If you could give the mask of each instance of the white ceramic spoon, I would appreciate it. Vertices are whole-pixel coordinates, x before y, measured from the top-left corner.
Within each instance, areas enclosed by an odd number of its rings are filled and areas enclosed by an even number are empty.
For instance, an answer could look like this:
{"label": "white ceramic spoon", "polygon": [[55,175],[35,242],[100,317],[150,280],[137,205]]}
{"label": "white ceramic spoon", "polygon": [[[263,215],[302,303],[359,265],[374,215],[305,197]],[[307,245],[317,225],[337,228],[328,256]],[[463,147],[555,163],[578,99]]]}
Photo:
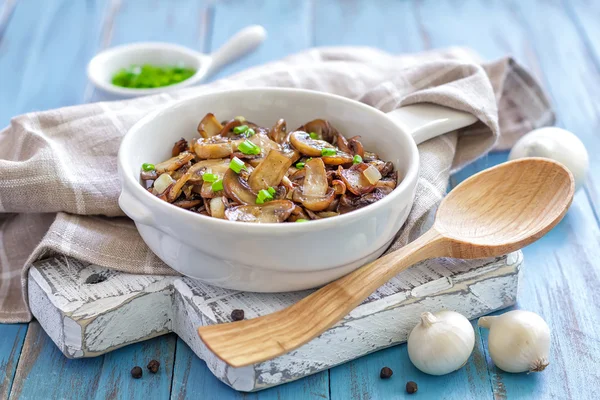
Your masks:
{"label": "white ceramic spoon", "polygon": [[[236,34],[220,48],[209,56],[183,46],[168,43],[154,42],[144,42],[118,46],[99,53],[89,62],[87,70],[88,78],[98,89],[115,98],[123,98],[147,95],[172,91],[197,84],[216,72],[224,66],[255,50],[265,39],[267,35],[266,31],[262,26],[254,25],[245,28]],[[112,76],[119,69],[141,64],[164,65],[180,65],[197,70],[195,74],[188,79],[177,84],[159,88],[137,89],[116,86],[111,83]]]}

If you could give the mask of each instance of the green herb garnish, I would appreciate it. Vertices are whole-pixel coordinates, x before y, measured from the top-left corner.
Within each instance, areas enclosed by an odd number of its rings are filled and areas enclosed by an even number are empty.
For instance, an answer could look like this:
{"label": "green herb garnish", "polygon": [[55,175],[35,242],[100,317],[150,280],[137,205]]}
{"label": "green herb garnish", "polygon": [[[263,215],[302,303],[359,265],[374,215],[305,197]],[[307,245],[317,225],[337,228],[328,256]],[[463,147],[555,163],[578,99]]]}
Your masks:
{"label": "green herb garnish", "polygon": [[309,135],[311,139],[316,139],[314,140],[318,139],[318,135],[314,132],[310,132]]}
{"label": "green herb garnish", "polygon": [[223,180],[218,180],[214,182],[213,182],[211,186],[213,192],[217,192],[223,190]]}
{"label": "green herb garnish", "polygon": [[246,170],[246,167],[243,161],[236,157],[234,157],[230,162],[230,166],[229,164],[230,169],[231,169],[238,174],[240,173],[242,169]]}
{"label": "green herb garnish", "polygon": [[267,190],[263,189],[258,192],[258,194],[256,200],[256,204],[262,204],[265,202],[270,201],[274,199],[273,195]]}
{"label": "green herb garnish", "polygon": [[128,68],[124,68],[116,72],[113,76],[112,83],[117,86],[129,88],[154,88],[167,86],[179,83],[189,78],[195,74],[197,70],[175,66],[157,66],[146,64],[144,65],[133,65]]}
{"label": "green herb garnish", "polygon": [[267,190],[270,194],[274,196],[276,194],[276,190],[272,187],[269,187]]}
{"label": "green herb garnish", "polygon": [[323,148],[321,151],[321,155],[324,156],[333,156],[337,154],[335,149],[327,148]]}
{"label": "green herb garnish", "polygon": [[252,142],[246,139],[245,141],[238,146],[238,148],[243,154],[250,155],[256,155],[260,154],[261,150],[259,146],[258,146]]}
{"label": "green herb garnish", "polygon": [[303,162],[299,162],[295,164],[295,166],[297,169],[301,169],[305,167],[305,163]]}
{"label": "green herb garnish", "polygon": [[210,173],[205,173],[202,175],[203,181],[208,182],[210,183],[215,182],[218,180],[218,176],[214,174]]}
{"label": "green herb garnish", "polygon": [[307,222],[310,220],[304,219],[298,219],[294,222]]}
{"label": "green herb garnish", "polygon": [[143,163],[142,166],[142,170],[145,171],[151,171],[155,170],[155,165],[150,163]]}
{"label": "green herb garnish", "polygon": [[353,158],[353,164],[358,164],[363,162],[363,160],[361,156],[359,155],[355,155]]}
{"label": "green herb garnish", "polygon": [[246,137],[249,137],[255,135],[255,130],[251,128],[249,128],[246,132]]}
{"label": "green herb garnish", "polygon": [[241,125],[233,128],[233,133],[237,134],[241,134],[247,131],[250,128],[246,125]]}

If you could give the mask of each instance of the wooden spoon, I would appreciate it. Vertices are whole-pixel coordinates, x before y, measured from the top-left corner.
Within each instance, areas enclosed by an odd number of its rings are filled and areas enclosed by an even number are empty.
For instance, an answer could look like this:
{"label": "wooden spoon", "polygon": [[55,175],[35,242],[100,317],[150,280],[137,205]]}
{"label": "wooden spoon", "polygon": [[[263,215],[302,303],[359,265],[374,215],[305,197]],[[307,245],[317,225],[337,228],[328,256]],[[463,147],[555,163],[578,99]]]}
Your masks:
{"label": "wooden spoon", "polygon": [[539,239],[563,218],[572,200],[574,192],[574,178],[564,166],[551,160],[539,158],[528,158],[505,163],[476,174],[460,184],[441,202],[432,228],[413,242],[325,286],[288,308],[259,318],[198,328],[198,333],[209,349],[231,366],[240,367],[267,360],[288,352],[310,341],[340,320],[384,283],[416,262],[431,258],[448,257],[468,259],[498,256],[517,250]]}

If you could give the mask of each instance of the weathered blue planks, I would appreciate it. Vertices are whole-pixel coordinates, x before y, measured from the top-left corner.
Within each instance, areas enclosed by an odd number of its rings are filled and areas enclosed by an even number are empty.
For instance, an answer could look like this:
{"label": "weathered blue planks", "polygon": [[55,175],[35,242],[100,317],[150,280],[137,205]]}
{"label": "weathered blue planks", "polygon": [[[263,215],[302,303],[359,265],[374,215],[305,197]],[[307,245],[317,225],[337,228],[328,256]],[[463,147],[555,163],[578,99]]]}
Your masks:
{"label": "weathered blue planks", "polygon": [[16,5],[0,44],[0,75],[2,79],[2,94],[0,98],[0,125],[7,125],[10,117],[26,112],[59,107],[80,103],[83,99],[84,89],[87,83],[86,72],[86,64],[96,50],[99,40],[100,28],[105,2],[91,2],[51,1],[19,0]]}
{"label": "weathered blue planks", "polygon": [[303,379],[255,393],[243,393],[237,392],[218,380],[208,369],[204,361],[200,360],[182,340],[178,339],[175,361],[174,377],[172,387],[171,398],[179,400],[194,399],[212,400],[235,399],[273,400],[277,399],[302,400],[316,400],[329,399],[329,391],[328,372],[326,371],[308,377]]}
{"label": "weathered blue planks", "polygon": [[[165,40],[207,51],[215,49],[240,28],[258,22],[269,30],[269,39],[258,52],[226,69],[217,78],[316,45],[368,44],[393,52],[414,51],[451,45],[469,45],[489,59],[512,53],[544,82],[556,104],[560,125],[577,133],[591,150],[592,169],[599,168],[595,155],[600,148],[599,127],[600,46],[598,42],[600,6],[591,0],[566,1],[552,0],[495,2],[481,1],[403,1],[338,0],[283,2],[272,0],[187,1],[142,3],[134,0],[73,2],[66,1],[2,0],[0,7],[10,5],[11,13],[0,15],[0,125],[5,125],[13,114],[79,103],[86,100],[85,64],[99,48],[141,40]],[[406,346],[390,348],[320,374],[267,391],[246,395],[238,394],[216,380],[184,343],[178,340],[175,360],[175,337],[158,338],[147,343],[130,346],[98,359],[66,361],[36,324],[32,324],[21,351],[25,329],[18,325],[0,325],[0,399],[9,389],[5,384],[14,373],[13,398],[144,398],[230,398],[327,398],[338,399],[361,398],[404,398],[404,383],[411,378],[419,384],[419,397],[460,399],[472,396],[479,398],[590,398],[600,383],[600,328],[599,230],[597,222],[600,184],[595,174],[589,175],[586,191],[579,192],[565,220],[547,236],[525,250],[526,266],[519,307],[541,313],[551,326],[553,343],[550,367],[541,374],[507,374],[495,368],[485,352],[487,333],[483,333],[473,357],[462,371],[443,377],[430,377],[417,372],[407,359]],[[161,374],[134,381],[128,374],[135,363],[144,366],[148,358],[162,357]],[[488,155],[453,177],[453,184],[482,169],[506,160],[506,153]],[[378,376],[380,368],[386,364],[396,371],[391,381],[381,381]],[[18,368],[16,360],[22,352]]]}
{"label": "weathered blue planks", "polygon": [[262,24],[268,32],[268,38],[256,51],[243,59],[225,68],[210,80],[214,80],[250,67],[278,59],[307,48],[311,46],[311,31],[312,23],[310,9],[310,1],[246,0],[237,0],[235,1],[222,1],[214,3],[214,12],[212,20],[212,33],[210,43],[210,51],[214,51],[222,45],[234,34],[246,26],[254,24]]}
{"label": "weathered blue planks", "polygon": [[93,398],[98,389],[98,384],[102,369],[103,357],[75,360],[67,359],[52,342],[37,322],[31,322],[29,327],[19,362],[19,367],[16,373],[11,392],[11,399],[38,399],[42,398],[51,399],[88,399]]}
{"label": "weathered blue planks", "polygon": [[27,330],[27,324],[0,324],[0,399],[7,399],[11,389],[12,384],[17,367],[23,344]]}
{"label": "weathered blue planks", "polygon": [[[170,395],[173,376],[174,361],[177,338],[173,333],[163,337],[159,337],[145,342],[133,344],[103,356],[102,369],[99,376],[98,386],[94,397],[96,400],[111,399],[168,399]],[[160,362],[159,371],[155,374],[150,373],[146,367],[150,360],[156,360]],[[140,366],[143,371],[143,377],[139,379],[132,379],[130,372],[134,366]]]}
{"label": "weathered blue planks", "polygon": [[[418,394],[424,398],[439,399],[467,398],[478,399],[492,398],[489,378],[486,368],[486,361],[479,332],[476,330],[475,350],[466,366],[458,371],[441,377],[431,376],[421,372],[413,366],[409,359],[406,345],[397,346],[380,351],[342,365],[330,370],[331,394],[331,399],[383,399],[402,398],[406,395],[405,386],[408,381],[415,381],[418,385]],[[394,371],[392,378],[383,380],[379,377],[380,369],[386,365]]]}

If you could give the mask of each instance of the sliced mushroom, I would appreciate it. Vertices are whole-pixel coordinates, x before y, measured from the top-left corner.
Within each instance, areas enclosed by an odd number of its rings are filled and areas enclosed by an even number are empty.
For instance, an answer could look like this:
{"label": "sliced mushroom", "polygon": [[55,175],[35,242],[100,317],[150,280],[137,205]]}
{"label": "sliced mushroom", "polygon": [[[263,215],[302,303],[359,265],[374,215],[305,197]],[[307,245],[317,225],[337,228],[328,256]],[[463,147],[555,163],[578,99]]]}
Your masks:
{"label": "sliced mushroom", "polygon": [[225,205],[223,201],[223,197],[215,197],[210,200],[210,209],[211,215],[212,217],[217,218],[224,219],[225,217]]}
{"label": "sliced mushroom", "polygon": [[351,151],[349,147],[348,146],[348,142],[344,136],[340,134],[338,134],[336,140],[337,147],[342,151],[346,153],[351,153]]}
{"label": "sliced mushroom", "polygon": [[370,183],[364,175],[363,171],[368,168],[368,165],[362,163],[353,165],[350,169],[344,169],[341,167],[338,168],[338,174],[346,186],[347,190],[356,195],[361,195],[369,192],[374,189],[374,185]]}
{"label": "sliced mushroom", "polygon": [[364,151],[364,156],[362,156],[364,162],[368,162],[378,160],[380,160],[379,156],[375,153],[366,151]]}
{"label": "sliced mushroom", "polygon": [[198,140],[194,146],[194,151],[200,159],[213,159],[229,157],[233,151],[232,143],[229,141],[217,141],[215,142],[202,140]]}
{"label": "sliced mushroom", "polygon": [[159,174],[166,172],[171,172],[176,170],[180,168],[194,158],[194,154],[187,152],[182,152],[178,156],[170,158],[170,159],[155,165],[155,171]]}
{"label": "sliced mushroom", "polygon": [[262,156],[266,156],[271,150],[275,150],[279,151],[280,149],[279,144],[270,139],[265,133],[258,133],[247,139],[253,143],[260,147]]}
{"label": "sliced mushroom", "polygon": [[322,119],[315,119],[315,120],[308,122],[296,130],[310,133],[313,132],[317,134],[319,138],[333,144],[335,139],[338,134],[337,130],[327,121]]}
{"label": "sliced mushroom", "polygon": [[255,204],[257,195],[250,187],[247,182],[232,170],[230,169],[224,174],[223,183],[225,194],[231,199],[241,204]]}
{"label": "sliced mushroom", "polygon": [[306,163],[304,168],[305,176],[302,188],[302,195],[309,197],[323,197],[327,192],[329,187],[324,163],[320,158],[314,158]]}
{"label": "sliced mushroom", "polygon": [[339,214],[338,212],[330,211],[324,211],[317,213],[317,215],[320,218],[328,218],[336,216],[340,215]]}
{"label": "sliced mushroom", "polygon": [[145,181],[152,180],[156,180],[158,177],[158,175],[156,171],[154,170],[150,171],[142,171],[140,175],[141,180]]}
{"label": "sliced mushroom", "polygon": [[287,128],[286,123],[284,119],[279,119],[274,126],[270,130],[268,135],[270,139],[279,144],[283,144],[286,140],[287,136]]}
{"label": "sliced mushroom", "polygon": [[387,188],[392,190],[395,189],[397,184],[395,179],[382,179],[375,184],[375,188]]}
{"label": "sliced mushroom", "polygon": [[288,142],[286,142],[281,145],[281,151],[284,155],[290,159],[292,163],[294,163],[300,159],[301,155],[299,151],[292,147],[292,145]]}
{"label": "sliced mushroom", "polygon": [[335,198],[335,194],[334,189],[330,188],[327,191],[324,195],[308,196],[303,194],[299,188],[296,188],[293,193],[293,200],[302,204],[307,210],[314,211],[322,211],[328,208],[331,203]]}
{"label": "sliced mushroom", "polygon": [[175,206],[186,209],[190,209],[199,205],[203,203],[203,200],[199,199],[191,200],[186,200],[180,200],[173,203]]}
{"label": "sliced mushroom", "polygon": [[261,163],[260,163],[249,176],[248,183],[253,190],[257,192],[262,189],[278,186],[285,175],[288,169],[291,165],[291,160],[277,150],[271,150]]}
{"label": "sliced mushroom", "polygon": [[229,168],[230,160],[225,158],[221,159],[209,159],[200,161],[194,164],[188,171],[190,175],[188,182],[195,185],[204,183],[202,176],[206,173],[211,173],[217,175],[218,179],[222,179],[225,173]]}
{"label": "sliced mushroom", "polygon": [[246,205],[229,208],[225,211],[225,215],[228,220],[243,222],[264,223],[277,223],[285,221],[291,214],[295,207],[294,203],[288,200],[274,200],[261,205]]}
{"label": "sliced mushroom", "polygon": [[323,156],[321,157],[324,163],[330,165],[339,165],[348,164],[352,163],[353,159],[353,156],[347,153],[341,152],[343,151],[337,151],[336,149],[336,154],[331,156]]}
{"label": "sliced mushroom", "polygon": [[327,148],[334,148],[334,146],[324,140],[312,139],[309,134],[303,131],[296,131],[291,133],[289,139],[291,144],[301,153],[307,156],[312,157],[317,157],[321,156],[322,149]]}
{"label": "sliced mushroom", "polygon": [[295,207],[290,216],[287,220],[289,222],[295,222],[299,219],[310,219],[310,218],[303,208],[297,205],[295,205]]}
{"label": "sliced mushroom", "polygon": [[204,117],[199,124],[197,129],[200,134],[203,138],[209,138],[218,135],[221,131],[223,127],[220,123],[215,117],[213,113],[207,113]]}
{"label": "sliced mushroom", "polygon": [[362,144],[359,140],[360,136],[356,136],[351,138],[348,140],[348,146],[350,150],[350,153],[354,155],[358,155],[362,158],[364,155],[364,149]]}
{"label": "sliced mushroom", "polygon": [[175,143],[172,149],[172,157],[176,157],[177,156],[181,153],[185,151],[188,151],[188,142],[183,138],[176,142]]}
{"label": "sliced mushroom", "polygon": [[333,180],[332,182],[332,186],[336,195],[343,195],[346,191],[346,186],[344,182],[340,180]]}
{"label": "sliced mushroom", "polygon": [[220,136],[225,137],[237,137],[238,135],[234,133],[233,132],[233,128],[243,125],[244,123],[238,119],[234,118],[226,122],[223,126],[223,127],[219,133]]}
{"label": "sliced mushroom", "polygon": [[347,213],[374,203],[382,199],[392,191],[388,189],[376,188],[373,192],[365,194],[361,196],[343,195],[340,199],[337,211],[341,214]]}

